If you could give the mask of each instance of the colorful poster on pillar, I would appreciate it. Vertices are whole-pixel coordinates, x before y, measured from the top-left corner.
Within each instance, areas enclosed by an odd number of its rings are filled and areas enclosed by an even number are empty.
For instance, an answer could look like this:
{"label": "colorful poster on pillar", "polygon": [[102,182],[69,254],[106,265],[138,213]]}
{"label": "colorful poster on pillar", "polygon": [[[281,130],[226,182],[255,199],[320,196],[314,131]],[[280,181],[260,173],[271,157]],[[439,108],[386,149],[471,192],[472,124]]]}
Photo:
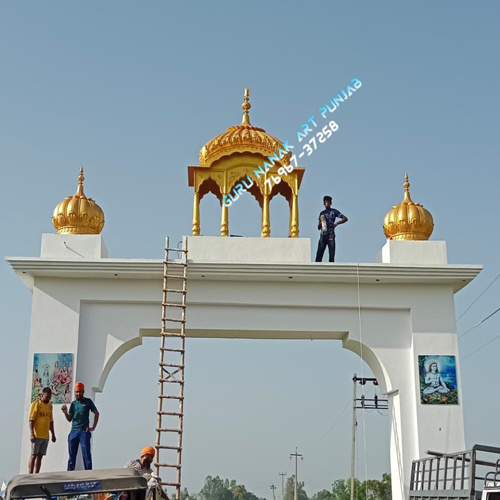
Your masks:
{"label": "colorful poster on pillar", "polygon": [[419,355],[420,392],[422,404],[458,404],[458,391],[456,369],[456,361],[455,356],[441,355]]}
{"label": "colorful poster on pillar", "polygon": [[71,402],[72,392],[73,366],[73,354],[69,353],[35,353],[34,358],[32,380],[32,387],[31,402],[36,401],[41,395],[43,388],[48,387],[52,390],[52,397],[51,402],[54,404],[67,404]]}

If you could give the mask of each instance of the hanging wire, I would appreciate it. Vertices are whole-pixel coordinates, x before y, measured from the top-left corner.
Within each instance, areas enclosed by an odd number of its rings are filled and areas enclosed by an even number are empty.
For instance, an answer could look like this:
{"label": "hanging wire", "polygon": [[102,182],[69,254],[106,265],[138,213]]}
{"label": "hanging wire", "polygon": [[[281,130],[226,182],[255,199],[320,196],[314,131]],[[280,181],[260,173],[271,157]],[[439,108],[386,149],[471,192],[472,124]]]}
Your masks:
{"label": "hanging wire", "polygon": [[[321,450],[326,446],[330,446],[331,447],[336,440],[340,437],[344,435],[345,435],[346,425],[342,423],[345,422],[343,421],[348,422],[347,417],[349,417],[349,413],[347,411],[338,423],[337,424],[339,430],[340,428],[340,432],[334,437],[332,441],[324,440],[320,445],[315,447],[314,450],[317,452]],[[352,398],[350,402],[352,405]]]}
{"label": "hanging wire", "polygon": [[460,320],[467,312],[486,292],[500,277],[500,272],[494,279],[483,291],[464,311],[457,319],[456,322],[458,323]]}
{"label": "hanging wire", "polygon": [[500,338],[500,334],[498,335],[483,345],[466,356],[460,359],[463,361],[481,350],[496,340]]}
{"label": "hanging wire", "polygon": [[345,406],[334,422],[326,432],[318,439],[314,441],[312,445],[311,444],[309,448],[306,448],[305,453],[309,452],[314,449],[319,442],[323,442],[324,438],[330,433],[341,420],[345,412],[349,407],[352,403],[352,397],[351,399],[350,397]]}
{"label": "hanging wire", "polygon": [[[361,378],[364,378],[364,370],[363,351],[362,328],[361,314],[360,291],[359,261],[356,268],[357,272],[357,288],[358,310],[359,333],[360,349]],[[367,461],[366,438],[366,422],[365,413],[364,410],[362,414],[363,428],[363,436],[364,454],[365,476],[365,493],[367,499],[368,497],[368,488],[367,481],[368,477],[367,470]],[[352,489],[354,485],[354,480],[351,487]]]}
{"label": "hanging wire", "polygon": [[500,311],[500,308],[499,308],[485,318],[472,327],[464,333],[460,335],[459,335],[458,339],[460,339],[467,335],[469,333],[476,328]]}
{"label": "hanging wire", "polygon": [[181,248],[178,248],[181,246],[182,248],[182,241],[181,239],[178,243],[176,249],[177,247],[176,253],[177,251],[177,258],[180,259],[181,257]]}

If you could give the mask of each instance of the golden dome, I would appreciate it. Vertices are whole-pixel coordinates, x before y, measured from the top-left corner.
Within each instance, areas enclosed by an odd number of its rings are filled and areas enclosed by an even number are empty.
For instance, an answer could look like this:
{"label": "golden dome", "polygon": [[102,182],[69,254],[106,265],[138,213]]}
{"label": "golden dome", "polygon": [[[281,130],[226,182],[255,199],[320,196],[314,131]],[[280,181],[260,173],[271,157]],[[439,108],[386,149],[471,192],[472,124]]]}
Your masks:
{"label": "golden dome", "polygon": [[94,200],[85,196],[83,189],[83,182],[84,180],[83,169],[82,167],[78,178],[79,182],[77,190],[75,195],[66,197],[62,202],[57,205],[53,212],[52,221],[54,226],[59,234],[100,234],[104,225],[104,214],[101,208],[96,204]]}
{"label": "golden dome", "polygon": [[217,136],[205,144],[200,151],[199,159],[201,166],[211,166],[212,163],[224,156],[229,155],[235,152],[254,152],[259,153],[267,157],[272,155],[282,148],[282,141],[266,133],[264,129],[252,126],[249,119],[249,110],[252,106],[249,102],[249,89],[246,87],[242,107],[244,111],[241,125],[229,127],[225,132]]}
{"label": "golden dome", "polygon": [[384,233],[388,239],[397,240],[428,240],[433,231],[434,225],[433,218],[430,212],[421,205],[413,202],[410,197],[409,189],[408,174],[405,174],[405,181],[404,186],[405,190],[403,202],[394,206],[387,214],[384,219]]}

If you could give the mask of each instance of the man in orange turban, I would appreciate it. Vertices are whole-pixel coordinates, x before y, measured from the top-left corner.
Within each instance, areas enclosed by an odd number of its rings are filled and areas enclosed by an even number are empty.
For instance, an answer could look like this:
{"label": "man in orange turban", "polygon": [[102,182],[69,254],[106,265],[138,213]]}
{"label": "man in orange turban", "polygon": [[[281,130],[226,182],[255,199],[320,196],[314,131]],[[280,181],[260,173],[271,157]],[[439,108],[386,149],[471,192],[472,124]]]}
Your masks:
{"label": "man in orange turban", "polygon": [[125,464],[124,468],[131,468],[137,470],[141,475],[147,479],[149,488],[157,488],[157,490],[161,495],[164,500],[169,500],[169,496],[164,492],[159,483],[160,479],[154,476],[151,467],[150,467],[154,459],[155,454],[155,450],[152,446],[147,446],[142,449],[140,459],[132,460]]}
{"label": "man in orange turban", "polygon": [[[85,469],[92,470],[92,460],[90,443],[91,441],[91,434],[96,428],[99,418],[99,413],[93,401],[89,398],[84,398],[84,391],[85,387],[82,382],[77,382],[74,386],[75,399],[71,404],[68,412],[66,404],[61,408],[67,420],[72,423],[72,427],[68,439],[69,456],[68,465],[68,471],[75,470],[76,460],[79,446],[81,446],[81,451]],[[90,428],[89,414],[92,410],[94,414],[94,419],[93,426]]]}

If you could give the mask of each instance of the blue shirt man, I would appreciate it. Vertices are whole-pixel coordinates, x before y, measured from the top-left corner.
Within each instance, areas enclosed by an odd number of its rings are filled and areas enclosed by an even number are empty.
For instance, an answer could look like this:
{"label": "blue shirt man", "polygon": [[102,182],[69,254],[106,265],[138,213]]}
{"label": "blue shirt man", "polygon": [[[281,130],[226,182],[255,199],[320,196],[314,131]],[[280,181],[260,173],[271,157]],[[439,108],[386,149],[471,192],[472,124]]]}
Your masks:
{"label": "blue shirt man", "polygon": [[[347,217],[337,210],[331,207],[332,203],[332,198],[329,196],[324,196],[323,200],[325,208],[320,214],[319,217],[318,229],[321,230],[315,262],[321,262],[327,245],[329,249],[329,262],[334,262],[335,256],[335,227],[348,221]],[[336,223],[336,219],[339,219]]]}
{"label": "blue shirt man", "polygon": [[[92,400],[84,397],[84,383],[78,382],[74,385],[75,399],[70,405],[69,412],[65,404],[61,408],[67,420],[72,422],[72,428],[68,438],[69,459],[68,462],[68,471],[75,470],[76,460],[79,446],[81,446],[82,456],[84,464],[85,470],[92,470],[92,460],[90,444],[91,438],[91,434],[96,428],[99,418],[99,413]],[[89,414],[92,410],[94,414],[94,422],[92,427],[90,427]]]}

